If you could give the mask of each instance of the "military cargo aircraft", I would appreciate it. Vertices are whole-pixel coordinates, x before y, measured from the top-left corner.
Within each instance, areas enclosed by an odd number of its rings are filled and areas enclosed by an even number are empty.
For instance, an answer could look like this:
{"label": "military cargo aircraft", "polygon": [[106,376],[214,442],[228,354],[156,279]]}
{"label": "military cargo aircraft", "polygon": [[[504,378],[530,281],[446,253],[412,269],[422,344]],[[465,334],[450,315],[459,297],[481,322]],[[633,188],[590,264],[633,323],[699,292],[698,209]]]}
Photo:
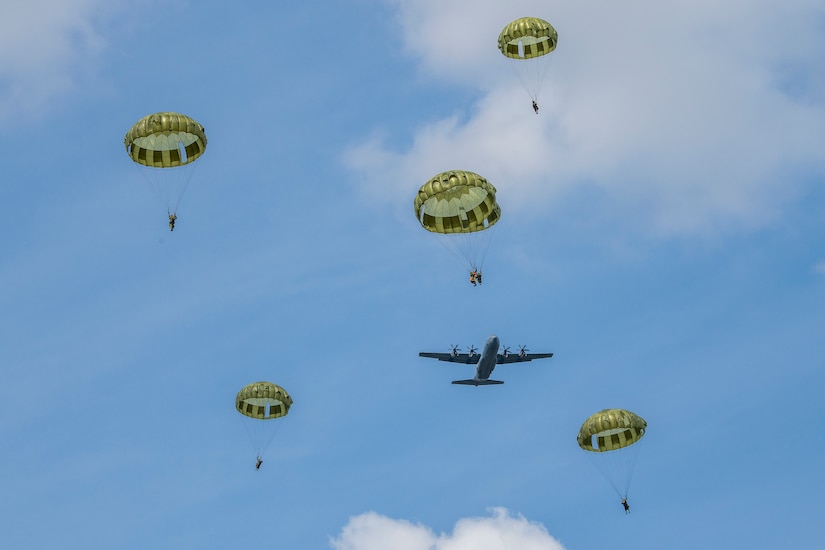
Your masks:
{"label": "military cargo aircraft", "polygon": [[450,353],[419,352],[420,357],[432,358],[444,361],[465,364],[476,364],[476,370],[475,377],[471,379],[457,380],[452,381],[453,384],[470,385],[474,386],[503,384],[503,381],[488,379],[497,364],[517,363],[552,357],[554,353],[545,353],[533,354],[529,353],[525,346],[521,346],[517,353],[511,353],[507,346],[499,354],[500,341],[496,335],[490,335],[480,353],[472,346],[468,349],[468,353],[460,353],[457,346],[453,346]]}

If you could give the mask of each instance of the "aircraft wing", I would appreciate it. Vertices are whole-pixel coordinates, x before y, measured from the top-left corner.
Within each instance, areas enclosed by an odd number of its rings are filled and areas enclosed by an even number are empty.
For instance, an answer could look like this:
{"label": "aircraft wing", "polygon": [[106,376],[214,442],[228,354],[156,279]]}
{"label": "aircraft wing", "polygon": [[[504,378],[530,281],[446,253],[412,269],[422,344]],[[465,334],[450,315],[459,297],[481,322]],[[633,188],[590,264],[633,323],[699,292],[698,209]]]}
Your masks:
{"label": "aircraft wing", "polygon": [[496,385],[503,384],[503,381],[486,379],[467,379],[465,380],[456,380],[452,381],[452,384],[467,385],[479,386],[482,385]]}
{"label": "aircraft wing", "polygon": [[524,362],[531,361],[535,359],[549,358],[553,357],[553,353],[529,353],[522,355],[516,353],[511,353],[506,356],[502,354],[497,354],[497,364],[502,364]]}
{"label": "aircraft wing", "polygon": [[438,360],[463,364],[474,364],[478,363],[480,356],[479,354],[475,354],[471,357],[469,354],[465,353],[454,354],[450,353],[442,353],[420,352],[418,356],[422,357],[438,359]]}

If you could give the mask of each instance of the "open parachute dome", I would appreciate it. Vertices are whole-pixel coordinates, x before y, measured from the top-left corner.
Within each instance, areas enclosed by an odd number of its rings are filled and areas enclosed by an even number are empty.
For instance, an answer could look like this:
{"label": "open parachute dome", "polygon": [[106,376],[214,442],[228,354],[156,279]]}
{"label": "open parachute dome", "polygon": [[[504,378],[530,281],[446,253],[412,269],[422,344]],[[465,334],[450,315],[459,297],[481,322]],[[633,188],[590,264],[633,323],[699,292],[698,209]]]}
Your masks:
{"label": "open parachute dome", "polygon": [[134,162],[146,166],[158,168],[169,168],[186,165],[198,159],[205,151],[207,140],[203,126],[188,116],[172,112],[161,112],[145,116],[133,125],[125,135],[124,142],[127,152]]}
{"label": "open parachute dome", "polygon": [[414,201],[415,214],[424,229],[432,232],[445,234],[460,233],[470,233],[486,230],[497,222],[501,215],[501,210],[496,201],[496,188],[481,176],[472,172],[457,170],[439,173],[420,187]]}
{"label": "open parachute dome", "polygon": [[496,188],[483,177],[470,171],[453,170],[438,174],[421,186],[414,200],[415,217],[423,228],[432,233],[438,234],[440,242],[452,253],[461,259],[469,270],[473,271],[481,268],[489,245],[490,234],[487,230],[497,223],[501,216],[501,209],[496,200]]}
{"label": "open parachute dome", "polygon": [[548,54],[555,50],[558,38],[558,34],[552,25],[543,19],[531,17],[525,17],[513,21],[506,25],[498,37],[498,48],[504,56],[514,59],[531,59]]}
{"label": "open parachute dome", "polygon": [[637,442],[643,437],[647,425],[646,421],[639,416],[629,411],[621,409],[606,409],[590,416],[583,424],[577,437],[578,444],[584,450],[592,452],[603,452],[616,450],[627,447]]}
{"label": "open parachute dome", "polygon": [[183,114],[171,112],[160,112],[143,117],[130,128],[123,139],[128,156],[142,169],[144,175],[166,207],[168,213],[175,213],[192,175],[193,169],[192,164],[202,156],[207,146],[207,139],[203,126],[193,119]]}
{"label": "open parachute dome", "polygon": [[235,404],[236,410],[241,414],[252,419],[269,420],[280,418],[287,415],[293,401],[285,389],[275,384],[261,381],[244,386],[237,394]]}

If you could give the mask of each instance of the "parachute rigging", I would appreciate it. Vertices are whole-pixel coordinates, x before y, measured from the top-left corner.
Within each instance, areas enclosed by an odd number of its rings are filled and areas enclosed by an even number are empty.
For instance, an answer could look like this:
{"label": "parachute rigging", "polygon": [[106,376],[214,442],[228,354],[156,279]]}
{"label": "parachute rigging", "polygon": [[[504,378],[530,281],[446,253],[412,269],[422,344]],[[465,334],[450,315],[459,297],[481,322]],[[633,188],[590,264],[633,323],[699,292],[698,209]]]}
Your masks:
{"label": "parachute rigging", "polygon": [[534,109],[538,112],[536,102],[548,69],[550,58],[549,54],[555,50],[558,38],[558,34],[551,24],[543,19],[531,17],[524,17],[508,23],[501,32],[498,38],[498,48],[511,64],[534,103]]}
{"label": "parachute rigging", "polygon": [[155,193],[167,209],[167,215],[174,215],[194,172],[194,162],[202,156],[206,149],[207,139],[203,126],[193,119],[185,115],[172,112],[160,112],[145,116],[134,124],[125,135],[124,142],[127,153],[141,171]]}
{"label": "parachute rigging", "polygon": [[476,173],[459,170],[454,170],[438,174],[421,186],[414,200],[414,206],[416,218],[424,229],[439,236],[440,242],[466,265],[469,271],[480,271],[483,265],[490,239],[489,229],[501,218],[501,209],[496,200],[496,188],[484,178]]}
{"label": "parachute rigging", "polygon": [[645,433],[647,423],[642,417],[623,409],[606,409],[589,416],[582,425],[577,438],[577,443],[593,459],[593,463],[605,477],[620,497],[626,499],[635,468],[639,447],[638,443]]}
{"label": "parachute rigging", "polygon": [[294,401],[284,388],[269,382],[261,381],[244,386],[236,395],[235,405],[236,409],[242,416],[241,420],[259,460],[261,459],[272,441],[280,423],[276,421],[287,415]]}

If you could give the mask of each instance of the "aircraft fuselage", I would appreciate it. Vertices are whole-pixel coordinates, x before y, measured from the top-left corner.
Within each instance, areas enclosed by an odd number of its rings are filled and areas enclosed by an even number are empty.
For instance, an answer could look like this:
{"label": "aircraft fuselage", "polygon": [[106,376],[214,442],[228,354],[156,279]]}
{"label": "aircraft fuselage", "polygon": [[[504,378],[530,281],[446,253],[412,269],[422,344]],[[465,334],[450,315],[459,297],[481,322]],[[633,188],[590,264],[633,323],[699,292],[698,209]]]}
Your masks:
{"label": "aircraft fuselage", "polygon": [[499,338],[495,335],[491,335],[486,341],[483,348],[478,362],[476,368],[476,372],[475,379],[480,380],[487,380],[492,373],[497,363],[497,355],[500,344]]}

